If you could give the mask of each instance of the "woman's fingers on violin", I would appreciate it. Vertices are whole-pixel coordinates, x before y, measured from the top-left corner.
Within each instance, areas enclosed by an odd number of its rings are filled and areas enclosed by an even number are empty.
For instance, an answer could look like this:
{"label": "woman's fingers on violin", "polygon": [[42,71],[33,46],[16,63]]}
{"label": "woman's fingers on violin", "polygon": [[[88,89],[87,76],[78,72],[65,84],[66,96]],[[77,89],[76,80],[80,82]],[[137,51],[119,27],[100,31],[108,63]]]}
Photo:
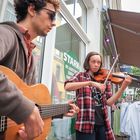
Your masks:
{"label": "woman's fingers on violin", "polygon": [[126,79],[129,83],[130,82],[132,81],[132,77],[128,75],[127,77],[126,75]]}
{"label": "woman's fingers on violin", "polygon": [[129,84],[132,82],[132,77],[128,75],[125,77],[125,81],[128,85]]}

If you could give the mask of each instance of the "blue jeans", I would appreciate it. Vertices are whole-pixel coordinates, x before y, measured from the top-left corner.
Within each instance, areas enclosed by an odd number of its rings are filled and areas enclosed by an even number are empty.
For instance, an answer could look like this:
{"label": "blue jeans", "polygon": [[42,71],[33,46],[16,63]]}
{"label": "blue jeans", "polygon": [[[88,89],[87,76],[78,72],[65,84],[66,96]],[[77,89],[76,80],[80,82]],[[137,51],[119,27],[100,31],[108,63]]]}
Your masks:
{"label": "blue jeans", "polygon": [[76,132],[76,140],[106,140],[105,133],[105,126],[103,125],[96,125],[94,126],[95,128],[93,132],[94,133],[85,133],[77,131]]}

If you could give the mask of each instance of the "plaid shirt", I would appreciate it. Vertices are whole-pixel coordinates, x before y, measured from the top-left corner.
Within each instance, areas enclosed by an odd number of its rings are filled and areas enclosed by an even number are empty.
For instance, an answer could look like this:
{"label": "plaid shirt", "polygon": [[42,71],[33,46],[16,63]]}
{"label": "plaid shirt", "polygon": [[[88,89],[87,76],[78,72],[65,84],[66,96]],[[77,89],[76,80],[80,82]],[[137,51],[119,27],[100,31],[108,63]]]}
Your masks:
{"label": "plaid shirt", "polygon": [[[95,119],[95,111],[94,107],[96,104],[96,100],[95,100],[93,91],[96,92],[94,91],[98,91],[98,94],[99,92],[101,96],[100,101],[102,105],[102,109],[104,116],[106,132],[106,139],[109,140],[115,140],[115,138],[113,132],[111,128],[110,122],[108,116],[107,104],[106,103],[107,99],[111,97],[112,96],[110,84],[108,81],[107,85],[106,90],[104,94],[101,94],[98,89],[94,87],[88,86],[86,86],[82,88],[76,90],[77,103],[78,107],[79,105],[80,111],[77,115],[77,118],[75,126],[76,130],[77,130],[81,132],[88,133],[92,133],[94,129]],[[71,78],[69,80],[65,81],[65,84],[69,82],[79,82],[92,81],[92,80],[88,72],[84,71],[86,72],[81,72],[77,73]],[[94,88],[94,90],[92,89]]]}

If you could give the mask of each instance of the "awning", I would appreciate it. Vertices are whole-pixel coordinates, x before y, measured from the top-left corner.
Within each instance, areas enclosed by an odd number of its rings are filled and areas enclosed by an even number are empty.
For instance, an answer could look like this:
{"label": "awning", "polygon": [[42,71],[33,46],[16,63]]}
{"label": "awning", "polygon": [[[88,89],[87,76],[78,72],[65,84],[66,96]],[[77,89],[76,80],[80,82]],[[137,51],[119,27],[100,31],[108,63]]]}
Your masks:
{"label": "awning", "polygon": [[108,11],[109,19],[109,24],[111,24],[113,34],[116,47],[117,53],[120,54],[119,58],[119,62],[123,64],[131,65],[133,66],[140,67],[140,13],[128,12],[124,11],[114,10],[109,9]]}

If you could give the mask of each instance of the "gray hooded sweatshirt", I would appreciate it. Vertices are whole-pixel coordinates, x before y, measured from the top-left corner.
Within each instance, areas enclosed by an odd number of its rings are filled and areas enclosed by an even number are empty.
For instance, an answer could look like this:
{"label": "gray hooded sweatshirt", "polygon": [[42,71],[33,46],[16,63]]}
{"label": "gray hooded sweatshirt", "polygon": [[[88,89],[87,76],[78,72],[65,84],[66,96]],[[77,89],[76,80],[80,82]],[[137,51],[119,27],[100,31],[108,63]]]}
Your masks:
{"label": "gray hooded sweatshirt", "polygon": [[[34,84],[35,82],[35,68],[33,56],[32,57],[31,61],[31,65],[27,73],[28,55],[28,51],[26,47],[26,45],[24,41],[23,35],[19,30],[17,25],[13,22],[6,22],[4,23],[0,23],[0,65],[6,66],[7,67],[11,69],[25,82],[29,85]],[[22,91],[18,89],[14,83],[8,79],[6,75],[4,75],[1,70],[0,73],[0,116],[6,116],[10,118],[19,124],[24,122],[27,118],[32,112],[35,105],[36,104],[23,95]]]}

